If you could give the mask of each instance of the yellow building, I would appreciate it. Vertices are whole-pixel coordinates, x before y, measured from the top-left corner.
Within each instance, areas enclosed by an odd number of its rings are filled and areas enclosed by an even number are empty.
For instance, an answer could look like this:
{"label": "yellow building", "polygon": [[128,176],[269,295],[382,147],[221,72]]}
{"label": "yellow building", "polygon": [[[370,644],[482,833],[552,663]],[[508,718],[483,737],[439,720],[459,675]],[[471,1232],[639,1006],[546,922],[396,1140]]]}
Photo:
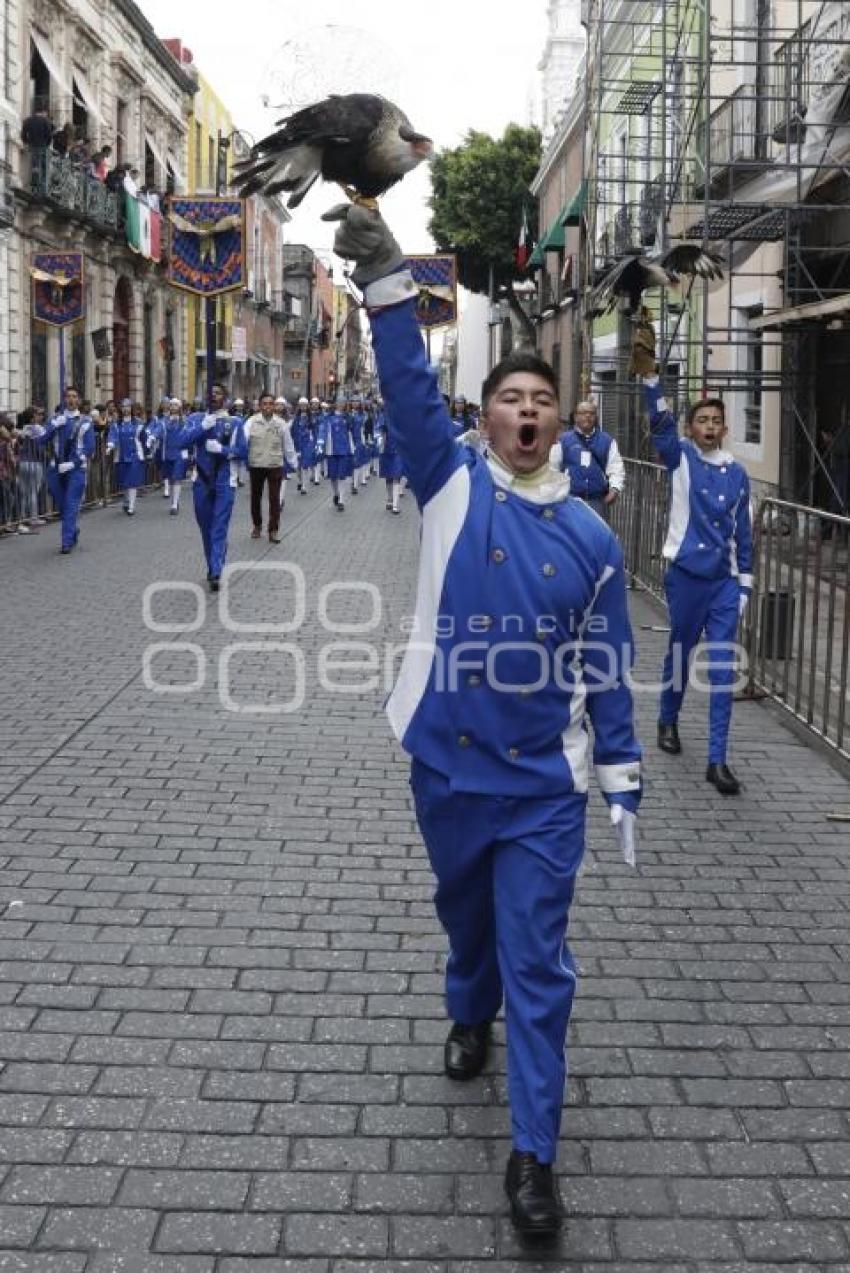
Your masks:
{"label": "yellow building", "polygon": [[[188,195],[203,195],[226,194],[232,166],[234,122],[231,114],[205,77],[198,72],[198,91],[193,100],[193,108],[189,118],[187,190]],[[187,322],[188,342],[187,359],[189,397],[203,397],[206,391],[205,374],[205,320],[206,300],[190,295]],[[232,355],[233,292],[216,298],[216,377],[227,382],[230,376]],[[183,58],[192,56],[183,48]]]}

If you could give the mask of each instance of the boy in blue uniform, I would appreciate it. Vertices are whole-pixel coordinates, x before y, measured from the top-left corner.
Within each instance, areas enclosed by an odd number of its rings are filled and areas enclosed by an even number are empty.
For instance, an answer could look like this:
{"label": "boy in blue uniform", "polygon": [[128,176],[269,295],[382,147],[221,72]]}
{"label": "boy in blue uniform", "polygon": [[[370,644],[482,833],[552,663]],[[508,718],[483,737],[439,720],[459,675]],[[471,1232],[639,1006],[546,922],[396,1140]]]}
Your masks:
{"label": "boy in blue uniform", "polygon": [[670,475],[671,493],[667,534],[662,552],[667,564],[665,587],[672,631],[664,664],[658,727],[658,746],[670,755],[682,752],[677,725],[684,697],[691,654],[702,636],[706,639],[710,693],[708,765],[705,778],[723,795],[737,795],[741,785],[727,763],[728,735],[731,721],[735,641],[739,621],[752,591],[752,524],[749,481],[745,470],[721,445],[726,433],[724,401],[708,397],[690,406],[685,439],[679,437],[675,416],[668,408],[654,368],[654,330],[646,314],[636,334],[632,366],[643,378],[653,444]]}
{"label": "boy in blue uniform", "polygon": [[236,493],[238,463],[247,459],[241,420],[228,415],[224,387],[215,383],[211,393],[211,410],[200,418],[195,414],[180,434],[180,445],[184,450],[194,446],[195,468],[193,491],[195,515],[201,534],[208,571],[207,578],[211,591],[219,592],[220,578],[226,559],[228,530]]}
{"label": "boy in blue uniform", "polygon": [[48,457],[47,472],[48,489],[59,514],[61,529],[61,554],[70,554],[79,539],[79,513],[85,492],[88,467],[95,448],[95,435],[91,418],[80,413],[80,396],[76,388],[70,386],[65,389],[65,409],[56,415],[45,425],[28,425],[29,435],[45,444]]}
{"label": "boy in blue uniform", "polygon": [[481,427],[489,439],[489,457],[455,441],[454,428],[428,362],[415,314],[417,291],[399,249],[379,215],[350,204],[326,215],[344,222],[337,232],[334,251],[357,262],[352,279],[363,290],[390,428],[423,516],[415,631],[386,709],[395,734],[412,757],[411,781],[417,817],[437,881],[436,908],[449,939],[446,987],[451,1026],[443,1057],[447,1074],[456,1080],[476,1077],[486,1062],[491,1022],[504,1001],[513,1146],[504,1180],[514,1223],[522,1234],[552,1236],[563,1218],[553,1171],[565,1085],[565,1041],[577,972],[563,937],[584,847],[589,764],[586,713],[593,723],[596,773],[628,857],[634,853],[633,824],[641,792],[639,749],[633,730],[631,696],[625,682],[632,651],[621,549],[609,528],[581,502],[569,498],[566,478],[550,469],[549,453],[558,431],[556,380],[550,367],[534,354],[519,353],[496,367],[483,387]]}
{"label": "boy in blue uniform", "polygon": [[621,494],[625,484],[625,468],[615,438],[598,426],[596,404],[589,400],[577,404],[574,413],[574,426],[566,430],[556,444],[550,458],[555,467],[569,474],[571,494],[584,500],[602,516],[607,516],[607,509]]}

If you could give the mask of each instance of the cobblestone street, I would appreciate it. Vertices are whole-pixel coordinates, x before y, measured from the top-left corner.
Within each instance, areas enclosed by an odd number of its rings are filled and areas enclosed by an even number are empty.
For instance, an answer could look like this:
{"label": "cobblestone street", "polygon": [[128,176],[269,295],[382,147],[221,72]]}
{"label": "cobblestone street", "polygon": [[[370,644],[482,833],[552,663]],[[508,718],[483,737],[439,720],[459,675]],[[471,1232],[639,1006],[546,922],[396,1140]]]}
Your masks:
{"label": "cobblestone street", "polygon": [[[826,815],[850,805],[846,776],[786,727],[768,703],[736,704],[731,762],[745,784],[739,799],[723,799],[705,781],[705,705],[691,698],[683,719],[684,755],[672,759],[655,750],[655,694],[637,697],[648,774],[637,872],[622,864],[600,794],[591,797],[590,840],[570,932],[582,975],[571,1028],[571,1073],[558,1168],[568,1221],[561,1243],[545,1255],[520,1248],[508,1220],[501,1179],[508,1150],[502,1023],[486,1077],[460,1086],[442,1075],[444,941],[433,914],[431,873],[411,815],[406,762],[383,717],[383,644],[402,644],[399,621],[412,607],[418,539],[412,496],[396,518],[385,512],[383,485],[374,481],[338,515],[324,486],[300,499],[291,483],[280,546],[251,541],[245,490],[233,514],[230,561],[246,563],[225,594],[204,597],[193,631],[150,630],[189,625],[198,608],[187,592],[158,593],[143,622],[143,592],[152,581],[204,580],[190,497],[175,520],[157,491],[142,498],[134,521],[113,506],[83,516],[79,551],[60,558],[57,526],[0,543],[4,677],[0,793],[0,1273],[514,1273],[517,1269],[582,1273],[849,1273],[850,1259],[850,827]],[[317,685],[329,622],[365,627],[374,611],[375,631],[336,638],[381,645],[381,668],[367,692],[328,692]],[[660,610],[633,593],[632,612],[642,677],[656,677],[665,638]],[[265,569],[288,561],[308,580],[302,623],[282,631],[297,602],[298,574]],[[228,710],[228,705],[296,701],[303,686],[303,704],[284,714]],[[189,693],[156,692],[145,680],[143,652],[155,642],[147,682],[199,685]],[[376,585],[383,605],[368,590],[319,592],[344,579]]]}

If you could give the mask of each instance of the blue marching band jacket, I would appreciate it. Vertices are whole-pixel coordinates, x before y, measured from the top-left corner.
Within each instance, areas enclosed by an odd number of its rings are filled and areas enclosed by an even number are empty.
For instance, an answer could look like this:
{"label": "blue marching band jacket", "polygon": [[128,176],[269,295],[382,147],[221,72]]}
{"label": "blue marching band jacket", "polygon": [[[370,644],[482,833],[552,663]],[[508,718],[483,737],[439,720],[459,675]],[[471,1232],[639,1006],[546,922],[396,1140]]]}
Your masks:
{"label": "blue marching band jacket", "polygon": [[560,470],[569,474],[571,493],[584,499],[600,500],[612,489],[620,491],[624,488],[625,471],[616,441],[610,434],[598,427],[589,435],[583,434],[579,429],[572,428],[565,431],[557,443],[553,459]]}
{"label": "blue marching band jacket", "polygon": [[753,582],[752,520],[749,479],[746,471],[729,452],[720,449],[703,453],[688,439],[679,437],[675,415],[669,410],[657,377],[644,379],[652,442],[671,476],[671,487],[668,529],[662,552],[663,558],[694,577],[715,581],[727,577],[737,577],[742,590],[750,592]]}
{"label": "blue marching band jacket", "polygon": [[522,497],[484,456],[455,440],[455,430],[428,362],[403,272],[371,285],[366,296],[391,442],[397,446],[422,513],[421,553],[413,633],[386,709],[394,732],[408,752],[447,777],[453,789],[493,795],[536,797],[589,790],[587,715],[593,726],[593,758],[597,779],[607,801],[635,811],[641,794],[640,749],[634,733],[631,694],[624,680],[634,657],[621,548],[607,525],[581,501],[567,498],[565,482],[559,499],[541,504]]}
{"label": "blue marching band jacket", "polygon": [[89,417],[77,412],[64,411],[57,414],[45,425],[30,426],[30,435],[47,446],[47,468],[57,469],[59,465],[72,464],[75,470],[86,470],[95,449],[95,436],[93,423]]}
{"label": "blue marching band jacket", "polygon": [[[180,436],[181,449],[193,449],[195,472],[195,480],[216,488],[235,487],[238,482],[238,464],[247,460],[247,450],[241,418],[222,409],[215,413],[194,413],[188,418]],[[207,441],[216,441],[221,447],[221,452],[211,453],[207,448]]]}

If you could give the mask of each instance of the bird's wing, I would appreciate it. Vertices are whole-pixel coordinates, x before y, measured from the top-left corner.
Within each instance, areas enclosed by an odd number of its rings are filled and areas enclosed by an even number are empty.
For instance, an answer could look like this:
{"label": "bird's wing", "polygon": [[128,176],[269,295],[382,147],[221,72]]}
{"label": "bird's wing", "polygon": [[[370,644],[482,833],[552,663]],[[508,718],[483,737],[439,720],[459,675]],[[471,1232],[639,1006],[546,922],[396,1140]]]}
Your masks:
{"label": "bird's wing", "polygon": [[710,280],[718,280],[724,277],[724,259],[715,251],[694,243],[682,243],[671,248],[661,259],[661,267],[677,275],[686,274]]}
{"label": "bird's wing", "polygon": [[600,314],[612,310],[616,305],[618,296],[631,293],[638,278],[638,273],[646,263],[644,258],[632,255],[617,262],[592,291],[589,303],[589,309],[592,314]]}
{"label": "bird's wing", "polygon": [[384,111],[383,98],[368,94],[333,95],[298,112],[280,122],[281,128],[254,144],[248,158],[237,165],[235,179],[242,195],[246,197],[260,190],[270,196],[282,191],[290,192],[289,207],[297,207],[322,171],[326,148],[347,146],[364,150]]}
{"label": "bird's wing", "polygon": [[383,99],[376,95],[364,94],[332,95],[278,122],[278,130],[260,141],[253,147],[252,156],[257,152],[267,153],[306,143],[310,145],[336,144],[341,145],[365,143],[380,119],[384,108]]}

